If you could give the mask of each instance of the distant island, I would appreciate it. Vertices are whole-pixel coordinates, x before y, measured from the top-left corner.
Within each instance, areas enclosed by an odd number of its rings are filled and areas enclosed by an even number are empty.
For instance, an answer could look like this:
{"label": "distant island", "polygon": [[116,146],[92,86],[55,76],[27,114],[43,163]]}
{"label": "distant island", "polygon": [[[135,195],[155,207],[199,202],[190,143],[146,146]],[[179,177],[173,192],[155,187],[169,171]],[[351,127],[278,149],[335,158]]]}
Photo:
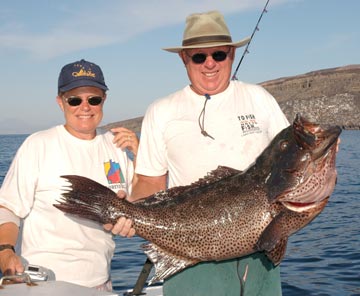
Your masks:
{"label": "distant island", "polygon": [[[316,122],[323,124],[339,125],[344,129],[360,129],[360,64],[314,71],[304,74],[267,81],[260,84],[274,96],[290,122],[292,122],[296,113],[300,113],[310,120]],[[141,125],[143,117],[138,117],[108,124],[102,127],[106,129],[119,126],[123,126],[137,132],[141,132]]]}

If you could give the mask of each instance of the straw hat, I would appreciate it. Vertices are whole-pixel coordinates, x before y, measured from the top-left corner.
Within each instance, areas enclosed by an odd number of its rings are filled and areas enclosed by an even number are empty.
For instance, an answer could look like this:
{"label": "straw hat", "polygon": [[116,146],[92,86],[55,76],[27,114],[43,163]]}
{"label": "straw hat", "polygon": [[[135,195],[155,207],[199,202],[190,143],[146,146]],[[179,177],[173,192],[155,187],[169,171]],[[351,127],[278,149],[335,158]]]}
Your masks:
{"label": "straw hat", "polygon": [[189,15],[186,20],[186,25],[183,37],[182,46],[178,47],[164,48],[164,50],[175,53],[177,53],[184,49],[197,48],[203,48],[227,45],[238,47],[246,45],[249,41],[250,37],[245,38],[237,42],[233,42],[229,31],[222,14],[216,10],[204,13],[197,13]]}

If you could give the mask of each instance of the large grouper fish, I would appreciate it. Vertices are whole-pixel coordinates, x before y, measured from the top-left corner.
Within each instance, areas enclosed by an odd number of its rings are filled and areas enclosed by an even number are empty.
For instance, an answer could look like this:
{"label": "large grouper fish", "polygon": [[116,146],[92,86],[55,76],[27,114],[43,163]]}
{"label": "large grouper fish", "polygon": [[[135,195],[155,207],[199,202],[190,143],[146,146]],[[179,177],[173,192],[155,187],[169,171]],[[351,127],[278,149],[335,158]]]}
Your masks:
{"label": "large grouper fish", "polygon": [[256,252],[264,252],[274,265],[278,265],[285,255],[288,237],[311,222],[324,208],[335,186],[337,175],[335,167],[337,140],[341,132],[339,127],[325,127],[312,123],[297,114],[293,123],[278,134],[250,167],[244,172],[232,168],[221,166],[191,185],[175,187],[155,194],[137,203],[131,203],[124,199],[120,199],[113,191],[87,178],[73,175],[64,176],[71,184],[65,185],[61,201],[53,206],[64,212],[103,223],[116,223],[118,218],[124,216],[133,220],[133,225],[138,235],[149,242],[141,246],[155,267],[155,274],[149,284],[164,279],[185,268],[203,261],[218,261],[242,256]]}

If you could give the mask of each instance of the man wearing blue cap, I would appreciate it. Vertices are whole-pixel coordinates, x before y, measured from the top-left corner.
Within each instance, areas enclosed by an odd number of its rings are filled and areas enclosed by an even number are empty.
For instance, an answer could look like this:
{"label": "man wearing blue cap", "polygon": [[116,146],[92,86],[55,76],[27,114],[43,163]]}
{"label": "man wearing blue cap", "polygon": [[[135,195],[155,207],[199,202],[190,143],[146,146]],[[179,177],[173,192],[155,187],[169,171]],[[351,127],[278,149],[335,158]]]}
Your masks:
{"label": "man wearing blue cap", "polygon": [[[131,189],[133,173],[133,164],[123,149],[127,148],[136,154],[138,143],[135,133],[124,128],[117,130],[116,138],[121,150],[113,142],[114,136],[111,132],[99,133],[96,129],[102,120],[107,88],[101,68],[96,64],[83,60],[65,65],[59,74],[57,102],[64,114],[65,124],[32,134],[24,142],[19,149],[11,165],[0,190],[0,267],[3,274],[12,274],[24,272],[24,262],[46,267],[54,273],[57,280],[66,281],[89,287],[95,287],[100,290],[112,290],[109,272],[115,245],[111,234],[95,223],[66,216],[53,206],[61,196],[61,188],[66,182],[59,176],[72,174],[86,176],[110,188],[116,192],[120,190],[127,192]],[[15,252],[14,247],[18,239],[20,221],[22,221],[22,239],[17,243],[22,249],[18,256]]]}

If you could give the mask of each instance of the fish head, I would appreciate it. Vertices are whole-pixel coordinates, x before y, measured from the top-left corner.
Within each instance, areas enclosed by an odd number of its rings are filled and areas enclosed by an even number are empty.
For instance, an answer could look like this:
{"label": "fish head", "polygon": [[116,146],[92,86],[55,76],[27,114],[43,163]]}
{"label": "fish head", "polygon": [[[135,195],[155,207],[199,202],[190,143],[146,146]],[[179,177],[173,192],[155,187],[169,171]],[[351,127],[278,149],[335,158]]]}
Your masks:
{"label": "fish head", "polygon": [[337,176],[335,162],[337,150],[338,138],[341,132],[341,128],[336,126],[326,127],[309,121],[299,115],[297,115],[292,125],[286,128],[276,136],[258,160],[263,162],[266,173],[265,183],[268,196],[270,202],[279,202],[287,208],[293,211],[300,212],[311,210],[321,211],[326,204],[328,198],[333,191],[336,183]]}

